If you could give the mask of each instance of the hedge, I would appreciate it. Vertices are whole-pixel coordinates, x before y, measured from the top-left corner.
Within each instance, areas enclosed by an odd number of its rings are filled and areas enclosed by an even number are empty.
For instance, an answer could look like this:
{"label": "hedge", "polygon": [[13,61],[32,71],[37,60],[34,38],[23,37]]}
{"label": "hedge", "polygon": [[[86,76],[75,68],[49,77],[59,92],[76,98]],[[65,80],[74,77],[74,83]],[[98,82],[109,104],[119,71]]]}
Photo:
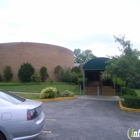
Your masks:
{"label": "hedge", "polygon": [[122,97],[124,98],[124,105],[129,108],[131,108],[140,109],[140,98],[135,96],[126,96]]}

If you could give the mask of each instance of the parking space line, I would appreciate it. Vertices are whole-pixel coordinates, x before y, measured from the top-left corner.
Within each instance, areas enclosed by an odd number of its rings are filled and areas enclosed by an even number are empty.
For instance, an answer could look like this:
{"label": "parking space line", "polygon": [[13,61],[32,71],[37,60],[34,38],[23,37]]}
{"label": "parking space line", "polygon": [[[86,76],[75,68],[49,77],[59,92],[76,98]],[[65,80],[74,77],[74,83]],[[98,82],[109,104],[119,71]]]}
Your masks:
{"label": "parking space line", "polygon": [[56,119],[46,119],[46,121],[56,121]]}
{"label": "parking space line", "polygon": [[48,131],[44,130],[43,132],[42,130],[42,133],[47,134],[51,134],[52,132],[53,131]]}

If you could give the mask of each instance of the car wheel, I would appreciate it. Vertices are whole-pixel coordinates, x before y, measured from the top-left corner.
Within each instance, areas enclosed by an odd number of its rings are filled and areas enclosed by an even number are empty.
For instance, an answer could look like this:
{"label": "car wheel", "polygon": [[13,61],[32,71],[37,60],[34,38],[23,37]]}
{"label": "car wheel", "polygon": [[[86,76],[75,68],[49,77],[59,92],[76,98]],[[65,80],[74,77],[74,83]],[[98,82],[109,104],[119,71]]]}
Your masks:
{"label": "car wheel", "polygon": [[0,140],[6,140],[5,136],[0,132]]}

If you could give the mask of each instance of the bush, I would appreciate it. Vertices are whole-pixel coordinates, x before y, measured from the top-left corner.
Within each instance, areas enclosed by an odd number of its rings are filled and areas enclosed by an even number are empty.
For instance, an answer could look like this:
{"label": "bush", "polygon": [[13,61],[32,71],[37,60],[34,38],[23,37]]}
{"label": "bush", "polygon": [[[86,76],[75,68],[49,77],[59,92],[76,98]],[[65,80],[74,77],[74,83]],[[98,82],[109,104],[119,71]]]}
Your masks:
{"label": "bush", "polygon": [[66,90],[59,95],[62,97],[73,97],[74,95],[74,93],[68,90]]}
{"label": "bush", "polygon": [[40,83],[41,81],[41,76],[39,74],[35,73],[30,77],[32,78],[30,78],[32,82]]}
{"label": "bush", "polygon": [[48,87],[44,89],[41,91],[41,92],[39,97],[43,99],[44,98],[54,98],[58,96],[59,94],[59,90],[55,87]]}
{"label": "bush", "polygon": [[122,94],[125,95],[130,95],[137,96],[136,92],[134,91],[136,90],[126,87],[122,87]]}
{"label": "bush", "polygon": [[53,80],[51,79],[48,80],[50,81],[48,82],[53,83]]}
{"label": "bush", "polygon": [[140,109],[140,98],[137,97],[127,96],[122,97],[124,98],[124,106],[129,107],[127,108],[131,108]]}
{"label": "bush", "polygon": [[61,81],[62,79],[62,75],[64,71],[62,67],[59,65],[55,67],[54,72],[56,76],[57,81]]}
{"label": "bush", "polygon": [[82,72],[81,71],[80,67],[76,67],[76,66],[72,68],[71,71],[72,72],[74,72],[78,74]]}
{"label": "bush", "polygon": [[3,75],[6,82],[11,81],[12,77],[13,76],[12,71],[10,66],[5,66],[3,70]]}
{"label": "bush", "polygon": [[71,75],[71,82],[77,84],[78,84],[78,74],[76,72],[72,72]]}
{"label": "bush", "polygon": [[33,74],[34,74],[35,70],[33,66],[29,63],[23,63],[20,68],[18,72],[18,76],[22,82],[29,82],[32,80],[30,79]]}
{"label": "bush", "polygon": [[0,76],[0,82],[4,81],[3,80],[1,73]]}
{"label": "bush", "polygon": [[83,78],[83,74],[82,73],[78,73],[78,78]]}
{"label": "bush", "polygon": [[62,75],[62,81],[64,82],[71,83],[72,81],[71,70],[69,68],[65,70]]}
{"label": "bush", "polygon": [[45,82],[46,79],[49,78],[48,71],[47,73],[47,68],[44,66],[42,66],[40,70],[41,81],[44,82]]}

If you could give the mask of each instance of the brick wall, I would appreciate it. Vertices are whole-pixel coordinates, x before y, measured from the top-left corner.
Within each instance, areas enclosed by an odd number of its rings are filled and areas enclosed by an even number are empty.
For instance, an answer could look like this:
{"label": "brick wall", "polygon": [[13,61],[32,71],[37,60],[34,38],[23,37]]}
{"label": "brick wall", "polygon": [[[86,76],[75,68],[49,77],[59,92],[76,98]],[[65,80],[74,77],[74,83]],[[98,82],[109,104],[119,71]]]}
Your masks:
{"label": "brick wall", "polygon": [[66,48],[58,46],[48,44],[34,43],[25,42],[22,42],[18,43],[4,43],[0,44],[0,74],[3,74],[3,68],[8,65],[9,66],[11,66],[13,74],[13,81],[18,81],[18,76],[17,76],[19,68],[20,68],[21,64],[28,62],[32,64],[37,72],[39,73],[39,71],[42,66],[46,66],[48,70],[48,73],[51,79],[55,80],[54,72],[54,68],[58,65],[62,65],[60,66],[64,68],[69,67],[71,67],[71,69],[74,65],[74,55],[72,51]]}

